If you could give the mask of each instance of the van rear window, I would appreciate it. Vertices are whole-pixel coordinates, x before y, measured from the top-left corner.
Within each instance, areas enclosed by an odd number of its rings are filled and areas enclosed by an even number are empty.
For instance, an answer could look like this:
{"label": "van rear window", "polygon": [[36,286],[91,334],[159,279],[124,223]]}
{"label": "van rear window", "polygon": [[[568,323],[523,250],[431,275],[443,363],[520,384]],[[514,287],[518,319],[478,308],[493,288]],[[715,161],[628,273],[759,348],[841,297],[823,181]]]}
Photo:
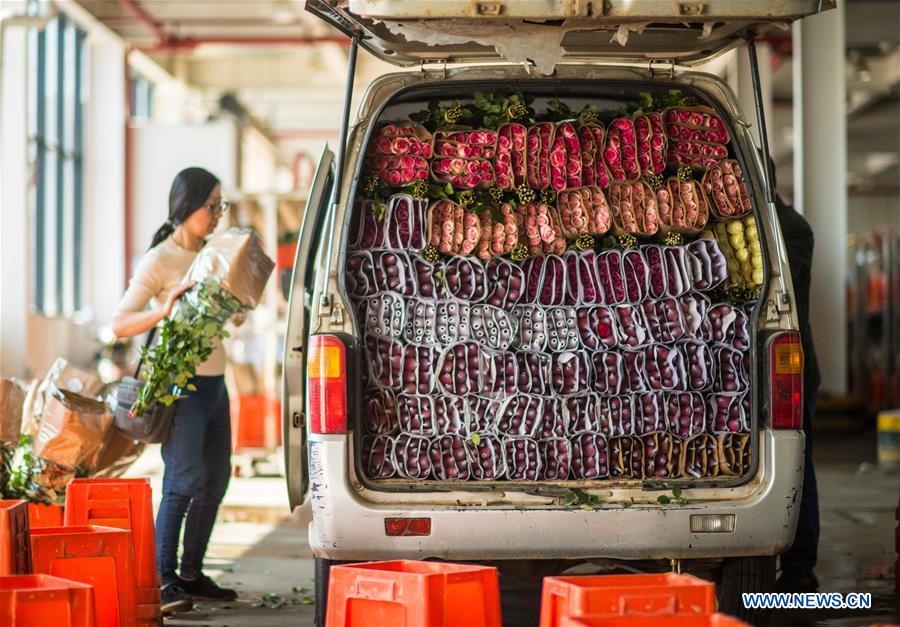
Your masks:
{"label": "van rear window", "polygon": [[352,214],[344,285],[353,303],[364,355],[361,467],[368,479],[418,481],[547,481],[735,478],[747,473],[751,462],[751,317],[765,279],[762,252],[750,194],[731,137],[731,123],[695,96],[672,90],[653,92],[619,90],[606,96],[475,90],[426,101],[409,101],[387,108],[369,138]]}

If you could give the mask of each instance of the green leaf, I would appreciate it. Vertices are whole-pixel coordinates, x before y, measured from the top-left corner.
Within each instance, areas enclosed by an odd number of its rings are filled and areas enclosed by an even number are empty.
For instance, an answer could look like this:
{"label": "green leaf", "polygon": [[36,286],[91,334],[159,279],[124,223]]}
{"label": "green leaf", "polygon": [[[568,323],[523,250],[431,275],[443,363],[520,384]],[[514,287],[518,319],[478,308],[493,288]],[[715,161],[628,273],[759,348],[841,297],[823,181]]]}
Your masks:
{"label": "green leaf", "polygon": [[186,389],[192,392],[196,392],[197,390],[196,386],[193,384],[188,384]]}
{"label": "green leaf", "polygon": [[593,511],[594,508],[590,505],[588,504],[581,504],[579,508],[585,511]]}
{"label": "green leaf", "polygon": [[664,495],[659,495],[657,499],[657,502],[662,505],[665,505],[670,504],[670,500],[668,496]]}
{"label": "green leaf", "polygon": [[479,434],[477,432],[474,432],[470,435],[470,439],[475,446],[479,446],[481,442],[481,438]]}
{"label": "green leaf", "polygon": [[306,596],[302,598],[302,604],[305,605],[315,605],[315,601],[312,597]]}
{"label": "green leaf", "polygon": [[683,494],[683,489],[679,486],[677,485],[673,487],[672,492],[673,496],[677,499],[681,498]]}
{"label": "green leaf", "polygon": [[630,508],[633,504],[632,502],[628,501],[627,501],[622,504],[622,506],[625,510],[626,509]]}

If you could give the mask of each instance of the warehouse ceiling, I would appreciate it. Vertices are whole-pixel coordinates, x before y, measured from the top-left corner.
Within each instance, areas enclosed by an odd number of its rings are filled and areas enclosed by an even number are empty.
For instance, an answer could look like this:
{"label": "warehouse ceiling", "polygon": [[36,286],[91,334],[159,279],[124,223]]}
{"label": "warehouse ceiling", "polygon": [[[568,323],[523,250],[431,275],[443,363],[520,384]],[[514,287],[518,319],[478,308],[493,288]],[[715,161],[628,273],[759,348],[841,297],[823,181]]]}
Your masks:
{"label": "warehouse ceiling", "polygon": [[[76,0],[84,8],[134,46],[141,49],[172,74],[216,99],[222,92],[234,92],[277,137],[289,137],[306,126],[332,132],[336,126],[337,111],[333,120],[307,120],[310,99],[340,103],[346,69],[347,39],[303,10],[304,0]],[[865,188],[900,189],[900,28],[900,3],[895,0],[847,0],[846,20],[849,154],[848,159],[852,185]],[[773,92],[775,99],[775,154],[779,163],[789,163],[792,150],[791,142],[792,54],[789,32],[766,39],[773,51]],[[362,86],[391,67],[363,54],[358,65],[357,86]]]}

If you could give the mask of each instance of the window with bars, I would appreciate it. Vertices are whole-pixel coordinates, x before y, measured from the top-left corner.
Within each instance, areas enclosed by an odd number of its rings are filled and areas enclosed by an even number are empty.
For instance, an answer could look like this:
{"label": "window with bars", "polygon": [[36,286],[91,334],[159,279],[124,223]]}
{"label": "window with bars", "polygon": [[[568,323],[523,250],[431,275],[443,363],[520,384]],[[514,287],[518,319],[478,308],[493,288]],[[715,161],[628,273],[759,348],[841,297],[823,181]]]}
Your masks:
{"label": "window with bars", "polygon": [[[32,304],[36,313],[47,315],[70,315],[82,309],[83,275],[83,95],[85,52],[85,33],[61,14],[50,22],[44,30],[30,32],[28,44],[29,77],[28,112],[29,159],[32,175],[31,193],[33,246],[32,285]],[[36,3],[30,3],[30,8],[37,10]]]}

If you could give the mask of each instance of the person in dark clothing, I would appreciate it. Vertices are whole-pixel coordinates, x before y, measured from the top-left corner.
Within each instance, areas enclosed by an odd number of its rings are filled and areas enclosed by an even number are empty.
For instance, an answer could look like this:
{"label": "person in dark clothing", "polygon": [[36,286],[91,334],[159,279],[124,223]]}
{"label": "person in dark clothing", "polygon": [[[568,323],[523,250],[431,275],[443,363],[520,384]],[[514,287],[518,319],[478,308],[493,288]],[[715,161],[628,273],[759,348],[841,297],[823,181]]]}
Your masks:
{"label": "person in dark clothing", "polygon": [[818,581],[814,573],[816,563],[820,527],[817,485],[813,463],[813,441],[812,420],[816,404],[818,388],[821,381],[809,319],[811,271],[813,257],[814,237],[810,224],[791,206],[786,203],[780,196],[776,196],[776,210],[786,248],[792,279],[804,360],[803,429],[806,441],[804,457],[804,481],[797,529],[793,545],[781,558],[781,574],[777,582],[777,590],[784,592],[815,592],[818,588]]}

